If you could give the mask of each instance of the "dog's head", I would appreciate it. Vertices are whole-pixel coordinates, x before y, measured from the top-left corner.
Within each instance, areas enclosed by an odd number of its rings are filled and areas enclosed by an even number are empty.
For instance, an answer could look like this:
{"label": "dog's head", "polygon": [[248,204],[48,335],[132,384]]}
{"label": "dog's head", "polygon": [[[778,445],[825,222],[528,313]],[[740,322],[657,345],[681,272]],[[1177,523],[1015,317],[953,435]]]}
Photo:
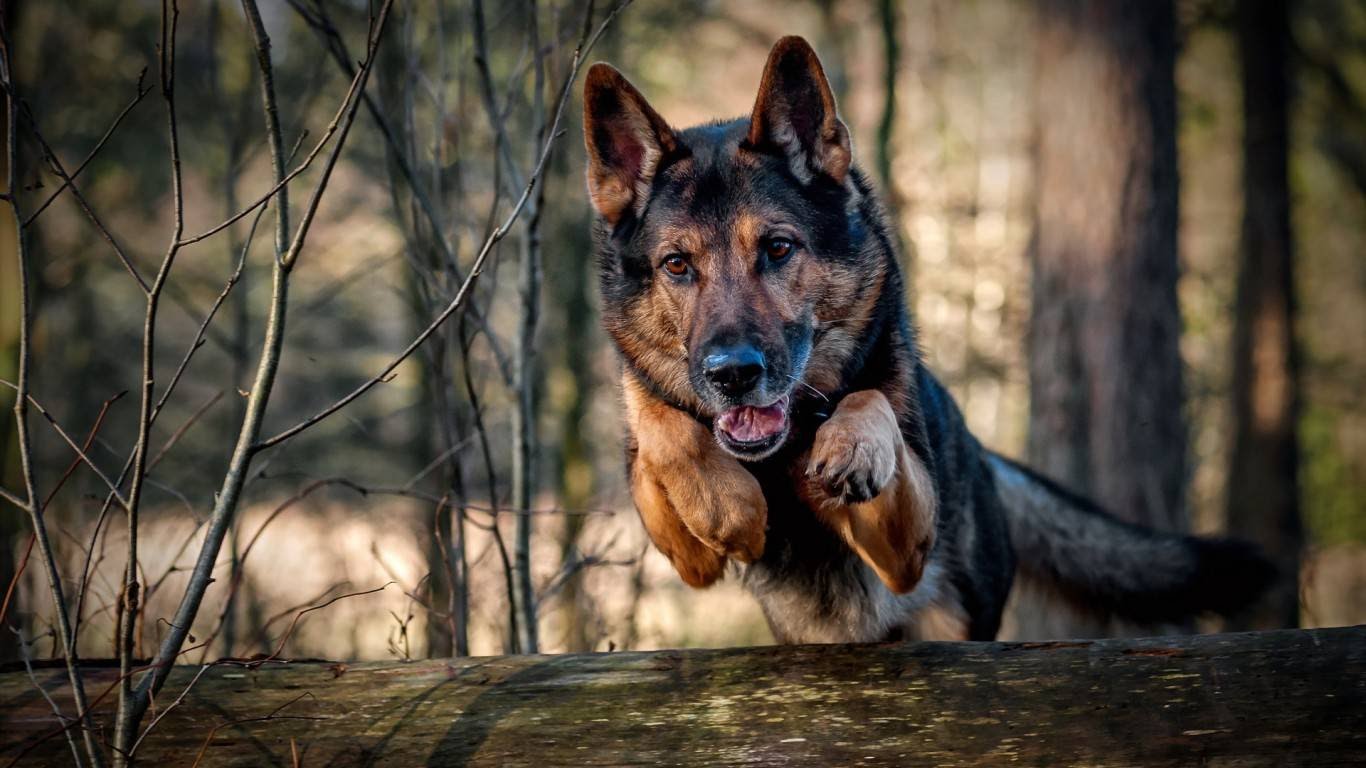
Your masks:
{"label": "dog's head", "polygon": [[837,115],[835,101],[816,54],[804,40],[790,36],[779,41],[770,54],[751,117],[674,131],[618,71],[600,62],[587,72],[584,101],[589,193],[598,217],[596,232],[605,325],[633,369],[663,395],[713,419],[713,431],[721,446],[741,459],[758,460],[776,451],[787,440],[793,404],[839,390],[847,362],[859,347],[887,268],[885,236],[869,227],[863,206],[872,206],[853,171],[849,132]]}

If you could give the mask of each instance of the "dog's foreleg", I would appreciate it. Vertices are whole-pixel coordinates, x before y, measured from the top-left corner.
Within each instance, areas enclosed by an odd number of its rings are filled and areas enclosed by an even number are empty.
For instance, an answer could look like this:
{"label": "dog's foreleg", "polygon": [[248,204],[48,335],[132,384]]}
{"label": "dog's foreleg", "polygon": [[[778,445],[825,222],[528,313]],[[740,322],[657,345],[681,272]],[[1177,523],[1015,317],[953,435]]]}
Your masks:
{"label": "dog's foreleg", "polygon": [[879,390],[863,390],[846,395],[829,420],[818,429],[804,474],[799,480],[803,497],[870,567],[890,590],[899,594],[911,591],[920,580],[935,537],[936,495],[927,466],[907,447],[890,402]]}
{"label": "dog's foreleg", "polygon": [[760,558],[764,549],[767,506],[760,485],[748,471],[716,444],[709,430],[686,413],[652,396],[629,372],[624,376],[623,389],[629,431],[632,495],[650,537],[688,585],[704,588],[720,577],[727,556],[748,563]]}
{"label": "dog's foreleg", "polygon": [[705,545],[688,529],[670,503],[663,487],[656,478],[659,474],[637,458],[632,463],[630,474],[631,493],[647,533],[658,550],[668,559],[685,583],[698,589],[709,586],[721,577],[725,563],[724,556]]}

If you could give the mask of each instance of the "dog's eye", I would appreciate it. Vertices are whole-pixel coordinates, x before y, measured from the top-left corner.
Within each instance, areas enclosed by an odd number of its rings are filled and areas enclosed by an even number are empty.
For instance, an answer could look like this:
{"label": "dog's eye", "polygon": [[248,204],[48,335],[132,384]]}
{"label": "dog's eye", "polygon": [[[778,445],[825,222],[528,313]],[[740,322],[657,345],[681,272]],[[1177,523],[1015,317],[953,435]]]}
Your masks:
{"label": "dog's eye", "polygon": [[661,267],[670,274],[676,276],[682,276],[687,274],[689,270],[689,266],[685,258],[680,254],[672,254],[665,259]]}
{"label": "dog's eye", "polygon": [[766,256],[771,263],[778,263],[783,261],[788,258],[795,249],[795,244],[790,239],[779,237],[766,239],[763,245]]}

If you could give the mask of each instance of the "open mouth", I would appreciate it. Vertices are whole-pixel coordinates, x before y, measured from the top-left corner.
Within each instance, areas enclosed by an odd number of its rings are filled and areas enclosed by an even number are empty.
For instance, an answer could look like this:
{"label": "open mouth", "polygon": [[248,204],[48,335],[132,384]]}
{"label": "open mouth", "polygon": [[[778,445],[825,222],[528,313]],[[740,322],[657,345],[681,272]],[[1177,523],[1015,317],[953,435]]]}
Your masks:
{"label": "open mouth", "polygon": [[715,435],[722,447],[741,458],[757,460],[768,455],[781,446],[789,431],[789,397],[785,395],[772,404],[765,406],[740,406],[728,409],[717,416],[713,423]]}

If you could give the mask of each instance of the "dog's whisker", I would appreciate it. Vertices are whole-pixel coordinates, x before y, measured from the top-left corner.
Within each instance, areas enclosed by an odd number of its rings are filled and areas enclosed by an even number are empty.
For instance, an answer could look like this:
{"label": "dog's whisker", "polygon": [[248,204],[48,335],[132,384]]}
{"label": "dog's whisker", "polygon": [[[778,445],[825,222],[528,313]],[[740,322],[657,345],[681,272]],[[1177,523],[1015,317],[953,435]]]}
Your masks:
{"label": "dog's whisker", "polygon": [[829,398],[817,389],[798,377],[788,375],[788,377],[792,382],[805,388],[826,402],[829,403]]}

